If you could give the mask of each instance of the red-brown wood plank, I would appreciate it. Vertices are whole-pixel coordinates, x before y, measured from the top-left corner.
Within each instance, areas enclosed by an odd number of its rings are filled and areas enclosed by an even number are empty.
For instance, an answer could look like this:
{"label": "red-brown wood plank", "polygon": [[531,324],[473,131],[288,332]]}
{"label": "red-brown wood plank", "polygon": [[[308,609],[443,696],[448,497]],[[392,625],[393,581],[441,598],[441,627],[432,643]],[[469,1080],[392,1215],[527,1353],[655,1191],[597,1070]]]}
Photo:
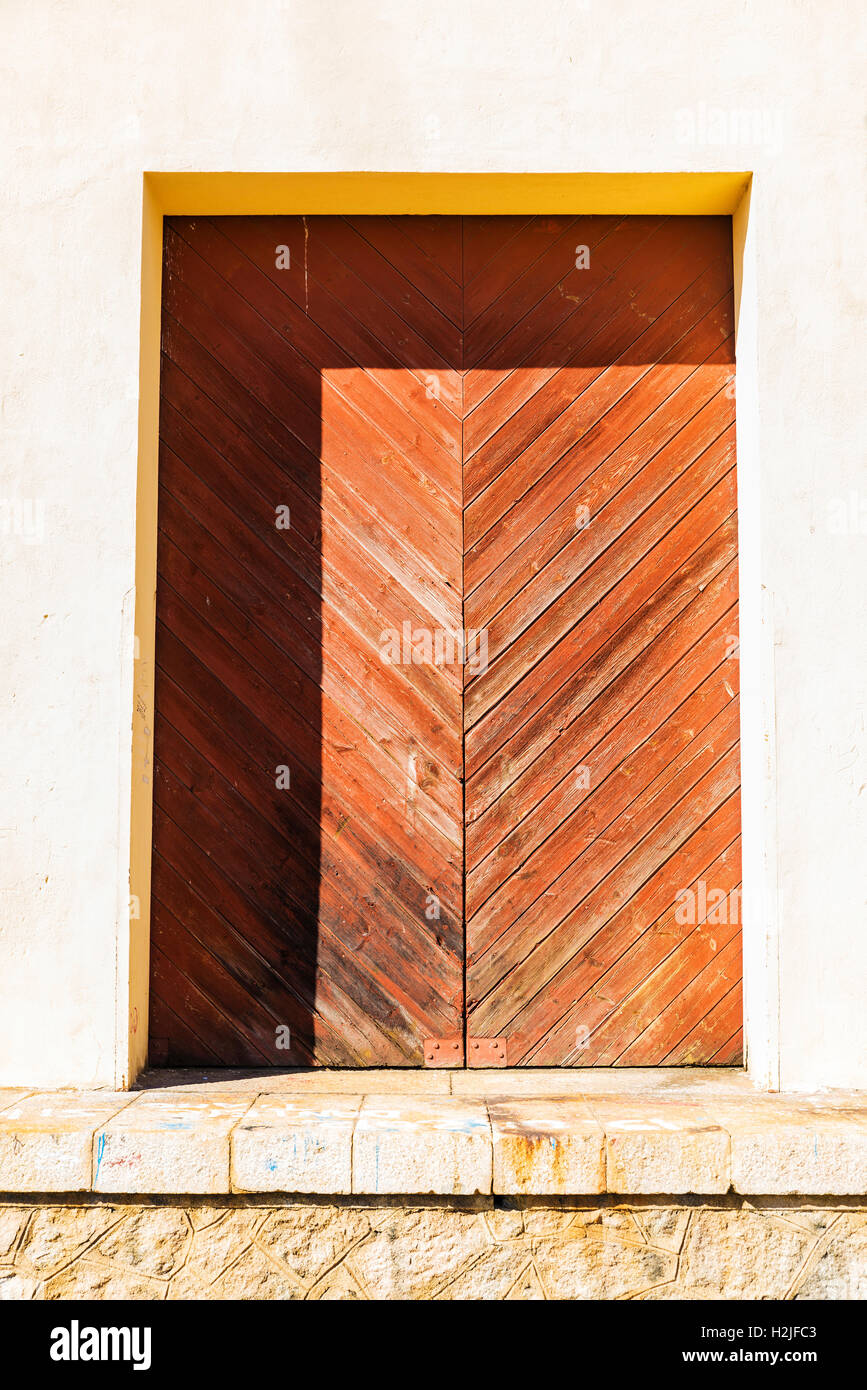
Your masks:
{"label": "red-brown wood plank", "polygon": [[[601,567],[599,589],[589,588],[599,596],[598,610],[581,606],[570,626],[572,594],[567,594],[521,635],[519,651],[517,642],[468,689],[465,706],[467,729],[467,766],[470,778],[479,776],[486,800],[499,793],[517,768],[499,759],[494,767],[506,775],[492,784],[490,763],[514,730],[526,745],[530,719],[535,740],[550,740],[538,725],[565,704],[572,706],[576,689],[585,697],[621,672],[734,557],[738,537],[731,511],[730,475],[725,475],[715,489],[676,528],[617,582],[608,587],[611,576]],[[724,519],[708,536],[709,516],[721,500]],[[538,713],[552,698],[556,702],[544,717]]]}
{"label": "red-brown wood plank", "polygon": [[[542,1065],[566,1052],[581,1052],[583,1065],[598,1065],[607,1027],[611,1038],[625,1037],[624,1047],[643,1030],[637,1011],[638,993],[648,976],[696,929],[677,920],[678,901],[671,902],[671,881],[694,890],[701,879],[729,889],[735,886],[740,860],[740,844],[737,832],[739,806],[734,796],[702,825],[611,918],[609,904],[601,893],[582,915],[582,939],[577,950],[548,985],[556,1021],[545,1034],[539,1021],[545,1000],[534,999],[513,1025],[516,1048],[530,1042],[533,1065]],[[734,838],[714,860],[714,847],[730,835]],[[619,1056],[616,1044],[609,1056]],[[575,1045],[580,1030],[582,1047]]]}
{"label": "red-brown wood plank", "polygon": [[[667,237],[652,235],[627,264],[630,275],[615,276],[592,301],[593,311],[582,313],[579,346],[574,345],[575,331],[568,335],[572,342],[555,374],[515,408],[504,412],[504,424],[469,456],[465,451],[465,496],[472,504],[530,445],[551,450],[552,437],[546,434],[565,411],[570,418],[580,412],[575,402],[598,378],[611,376],[610,367],[650,365],[672,348],[683,331],[683,314],[690,311],[690,301],[680,302],[709,264],[722,269],[712,277],[720,299],[731,287],[731,257],[720,243],[719,234],[700,228],[696,262],[683,271],[683,246],[689,235],[678,225],[683,219],[674,219],[676,231]],[[478,530],[473,511],[467,510],[473,534]],[[512,390],[511,375],[500,389]]]}

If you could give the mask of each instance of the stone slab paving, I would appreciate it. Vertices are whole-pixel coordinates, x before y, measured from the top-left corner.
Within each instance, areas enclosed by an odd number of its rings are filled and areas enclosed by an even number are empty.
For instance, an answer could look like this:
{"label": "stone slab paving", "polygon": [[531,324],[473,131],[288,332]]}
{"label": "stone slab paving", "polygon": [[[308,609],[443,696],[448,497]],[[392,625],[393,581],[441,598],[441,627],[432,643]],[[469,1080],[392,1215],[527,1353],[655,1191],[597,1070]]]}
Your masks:
{"label": "stone slab paving", "polygon": [[[745,1073],[728,1068],[602,1068],[591,1069],[535,1068],[446,1070],[432,1069],[309,1069],[262,1073],[231,1069],[206,1070],[184,1069],[147,1070],[137,1079],[136,1090],[220,1093],[416,1095],[422,1097],[450,1094],[473,1097],[581,1098],[586,1094],[660,1095],[718,1092],[727,1096],[755,1096],[758,1092]],[[841,1105],[854,1093],[839,1092]],[[861,1104],[867,1103],[867,1096],[862,1095]]]}
{"label": "stone slab paving", "polygon": [[262,1074],[226,1069],[211,1072],[171,1069],[146,1071],[137,1081],[135,1089],[186,1092],[204,1092],[208,1094],[263,1094],[296,1095],[372,1094],[433,1096],[450,1094],[452,1072],[444,1070],[395,1069],[372,1068],[344,1070],[312,1069]]}
{"label": "stone slab paving", "polygon": [[427,1100],[400,1096],[366,1096],[355,1129],[353,1152],[353,1191],[357,1193],[386,1194],[426,1193],[452,1195],[490,1194],[492,1190],[492,1146],[490,1125],[486,1105],[453,1097]]}
{"label": "stone slab paving", "polygon": [[25,1100],[29,1095],[33,1094],[33,1088],[7,1088],[5,1089],[0,1089],[0,1112]]}
{"label": "stone slab paving", "polygon": [[0,1111],[0,1185],[5,1192],[61,1192],[87,1190],[91,1187],[93,1135],[135,1099],[131,1093],[87,1092],[59,1092],[29,1095]]}
{"label": "stone slab paving", "polygon": [[552,1193],[601,1193],[606,1191],[605,1132],[585,1101],[543,1098],[539,1100],[521,1099],[492,1100],[488,1104],[492,1135],[494,1193],[546,1196]]}
{"label": "stone slab paving", "polygon": [[588,1098],[589,1109],[604,1129],[607,1149],[607,1191],[615,1193],[645,1194],[668,1193],[725,1193],[730,1187],[730,1140],[727,1131],[715,1122],[704,1105],[673,1098],[601,1098],[595,1095]]}
{"label": "stone slab paving", "polygon": [[300,1098],[268,1094],[259,1098],[232,1132],[232,1188],[240,1192],[302,1192],[314,1194],[350,1194],[352,1190],[352,1164],[353,1136],[362,1100],[360,1096],[323,1095]]}
{"label": "stone slab paving", "polygon": [[230,1190],[230,1134],[252,1105],[255,1098],[154,1093],[139,1096],[95,1135],[92,1191],[107,1193],[224,1193]]}
{"label": "stone slab paving", "polygon": [[[0,1192],[88,1192],[124,1195],[266,1193],[472,1196],[493,1194],[523,1196],[713,1194],[856,1196],[867,1193],[867,1092],[788,1096],[762,1095],[739,1073],[619,1073],[620,1091],[611,1090],[611,1073],[490,1072],[468,1073],[289,1073],[277,1078],[239,1073],[207,1083],[203,1074],[168,1073],[161,1089],[152,1073],[143,1091],[125,1092],[0,1092]],[[389,1090],[372,1090],[383,1075],[392,1077]],[[568,1092],[547,1095],[546,1079]],[[464,1093],[443,1092],[443,1082]]]}
{"label": "stone slab paving", "polygon": [[831,1195],[867,1194],[867,1111],[840,1105],[824,1107],[814,1101],[773,1098],[769,1103],[721,1101],[710,1102],[707,1109],[731,1137],[731,1179],[734,1190],[747,1193],[757,1191],[760,1182],[763,1193],[795,1195],[806,1191]]}
{"label": "stone slab paving", "polygon": [[728,1096],[756,1096],[756,1090],[745,1073],[728,1068],[594,1068],[565,1069],[547,1068],[527,1068],[454,1071],[450,1073],[452,1094],[491,1097],[541,1097],[582,1099],[586,1096],[662,1097],[667,1095],[688,1096],[720,1092]]}

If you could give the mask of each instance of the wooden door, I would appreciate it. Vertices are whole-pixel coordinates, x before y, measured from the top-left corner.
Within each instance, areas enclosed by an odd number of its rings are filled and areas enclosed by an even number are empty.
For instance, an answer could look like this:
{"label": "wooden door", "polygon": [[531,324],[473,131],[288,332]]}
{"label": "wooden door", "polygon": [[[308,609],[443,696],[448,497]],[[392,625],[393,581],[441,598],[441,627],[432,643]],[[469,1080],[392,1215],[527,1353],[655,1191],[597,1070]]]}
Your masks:
{"label": "wooden door", "polygon": [[171,1064],[302,1065],[419,1065],[425,1038],[461,1032],[463,1010],[461,669],[382,659],[385,632],[461,626],[460,221],[447,218],[417,241],[390,219],[171,218],[166,224],[160,480],[151,1015],[152,1057]]}
{"label": "wooden door", "polygon": [[736,574],[730,223],[722,218],[281,218],[170,219],[165,232],[159,537],[151,1013],[151,1061],[175,1065],[424,1065],[434,1038],[460,1062],[465,1040],[501,1038],[516,1065],[738,1061],[740,1053],[739,926],[730,907],[738,884]]}
{"label": "wooden door", "polygon": [[512,1065],[734,1063],[741,1053],[739,886],[737,579],[731,233],[727,218],[599,218],[466,226],[464,429],[465,622],[488,631],[489,667],[468,682],[465,701],[468,1034],[503,1038]]}

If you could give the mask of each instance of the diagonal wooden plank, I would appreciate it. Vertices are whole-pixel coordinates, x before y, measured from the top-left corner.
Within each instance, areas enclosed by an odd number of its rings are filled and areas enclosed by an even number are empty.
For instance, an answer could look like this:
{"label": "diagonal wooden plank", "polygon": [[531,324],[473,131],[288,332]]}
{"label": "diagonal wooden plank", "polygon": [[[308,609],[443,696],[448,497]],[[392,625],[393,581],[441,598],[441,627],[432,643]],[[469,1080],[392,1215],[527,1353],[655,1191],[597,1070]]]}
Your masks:
{"label": "diagonal wooden plank", "polygon": [[[189,1028],[168,1041],[176,1052],[212,1044],[226,1014],[221,1061],[267,1055],[275,1011],[287,1019],[297,1042],[286,1060],[317,1065],[420,1065],[423,1037],[457,1030],[462,1000],[461,672],[450,665],[383,662],[383,638],[389,628],[459,626],[461,615],[460,420],[452,407],[460,344],[448,322],[461,298],[453,279],[395,223],[351,227],[331,219],[256,219],[255,226],[191,220],[168,231],[164,332],[166,357],[159,567],[155,833],[162,874],[164,941],[173,972],[160,1006],[163,1021],[181,1017],[183,980],[193,975],[209,1036],[196,1044]],[[294,244],[294,271],[280,285],[272,251],[287,236]],[[425,389],[424,370],[432,366],[446,382],[441,397]],[[282,789],[273,775],[283,761],[292,777]],[[274,516],[281,507],[293,518],[282,535]],[[207,935],[197,905],[218,907],[206,916]]]}
{"label": "diagonal wooden plank", "polygon": [[[291,901],[284,901],[272,884],[259,882],[252,896],[245,879],[243,858],[238,862],[235,843],[201,806],[197,832],[213,849],[206,854],[170,815],[173,808],[185,806],[183,791],[166,767],[160,769],[155,782],[155,806],[160,812],[160,854],[155,856],[155,867],[162,856],[182,879],[195,881],[197,902],[212,908],[219,904],[219,918],[227,922],[233,935],[243,938],[244,948],[235,943],[229,948],[236,970],[239,952],[250,950],[271,963],[282,984],[282,993],[272,999],[296,1042],[286,1056],[305,1063],[315,1041],[317,1062],[325,1055],[333,1065],[346,1065],[362,1051],[371,1026],[375,1026],[370,1011],[354,1003],[332,976],[341,973],[339,956],[330,965],[331,972],[317,969],[316,938],[311,915],[298,914]],[[209,942],[214,939],[213,923],[206,921]],[[197,920],[203,921],[203,906],[197,906]],[[218,849],[219,867],[213,852]]]}
{"label": "diagonal wooden plank", "polygon": [[[464,333],[471,344],[478,337],[478,320],[483,317],[489,334],[499,336],[499,325],[504,321],[509,324],[529,311],[551,284],[565,277],[575,262],[574,244],[578,219],[573,216],[539,216],[495,252],[481,272],[466,283],[464,290]],[[598,218],[600,237],[618,219]],[[484,351],[483,340],[478,340],[476,352]]]}
{"label": "diagonal wooden plank", "polygon": [[157,979],[158,963],[152,959],[149,993],[149,1043],[151,1058],[154,1063],[168,1067],[185,1064],[187,1058],[195,1057],[201,1065],[221,1065],[221,1057],[204,1043],[190,1026],[189,1022],[180,1016],[166,1003],[161,994],[162,982]]}
{"label": "diagonal wooden plank", "polygon": [[292,244],[290,269],[281,269],[275,264],[272,227],[258,225],[258,218],[219,218],[215,231],[250,263],[278,291],[273,312],[285,311],[292,341],[303,341],[311,330],[317,343],[310,360],[346,365],[347,356],[400,397],[406,394],[417,400],[415,382],[426,388],[428,375],[435,372],[439,385],[439,401],[460,419],[462,383],[456,364],[430,349],[401,318],[315,237],[311,256],[303,225],[287,237]]}
{"label": "diagonal wooden plank", "polygon": [[462,254],[463,228],[464,219],[460,215],[447,218],[440,215],[416,215],[393,215],[388,219],[401,229],[422,251],[439,265],[459,287],[463,287]]}
{"label": "diagonal wooden plank", "polygon": [[[222,439],[213,423],[208,433],[221,444],[217,450],[192,426],[203,425],[199,404],[184,391],[185,380],[172,399],[178,410],[165,399],[162,415],[162,459],[164,479],[180,498],[182,487],[188,510],[197,515],[221,503],[234,514],[242,556],[249,545],[248,530],[253,528],[267,553],[258,559],[275,577],[276,595],[281,595],[280,583],[301,584],[294,597],[301,608],[315,600],[328,603],[321,550],[321,518],[326,510],[344,545],[356,545],[401,586],[405,584],[419,610],[451,617],[454,599],[446,578],[424,562],[417,543],[387,525],[378,525],[375,510],[348,487],[341,473],[329,473],[322,483],[323,498],[319,506],[241,433],[229,427]],[[275,499],[289,510],[290,527],[277,530]],[[282,579],[278,571],[286,567],[293,572]]]}
{"label": "diagonal wooden plank", "polygon": [[317,244],[323,246],[352,271],[417,334],[420,340],[453,366],[461,359],[461,330],[441,307],[420,293],[383,252],[362,236],[342,217],[321,217],[316,222]]}
{"label": "diagonal wooden plank", "polygon": [[[715,813],[640,888],[611,918],[605,898],[600,893],[592,914],[584,914],[576,951],[549,984],[550,1000],[533,999],[514,1024],[515,1052],[528,1044],[527,1058],[535,1064],[597,1065],[604,1028],[610,1028],[613,1036],[635,1036],[637,1019],[627,1020],[624,1012],[636,1008],[637,994],[650,973],[671,954],[696,927],[680,922],[678,893],[696,887],[702,879],[723,886],[726,891],[737,886],[740,869],[740,841],[737,835],[738,804],[735,796]],[[731,835],[736,837],[717,855],[717,846]]]}
{"label": "diagonal wooden plank", "polygon": [[[676,671],[677,681],[668,680],[652,691],[591,750],[581,750],[580,773],[564,777],[544,796],[530,780],[525,789],[529,808],[527,815],[474,867],[470,867],[467,876],[467,911],[470,916],[514,873],[524,870],[532,856],[556,834],[586,836],[586,817],[593,817],[592,802],[614,777],[635,795],[640,788],[638,760],[648,747],[660,755],[664,732],[679,740],[693,737],[737,692],[737,677],[709,644],[700,642],[691,650],[692,662]],[[705,668],[716,660],[721,663],[696,687],[694,668],[700,663]]]}
{"label": "diagonal wooden plank", "polygon": [[[241,336],[303,396],[307,395],[319,409],[321,367],[315,363],[329,360],[332,370],[349,369],[359,364],[318,329],[313,315],[275,295],[271,281],[208,223],[196,224],[195,249],[179,236],[166,241],[172,267],[166,302],[179,293],[179,284],[193,292],[221,322]],[[431,437],[429,465],[440,462],[438,480],[460,495],[459,433],[438,399],[426,392],[422,382],[399,368],[401,363],[395,358],[391,369],[367,370],[355,385],[354,398],[362,411],[390,429],[392,441],[399,444],[404,441],[406,412],[411,412],[414,429],[423,428]],[[452,464],[439,459],[439,449],[452,456]]]}
{"label": "diagonal wooden plank", "polygon": [[[733,518],[734,480],[731,468],[673,527],[646,550],[640,535],[630,556],[631,533],[615,553],[604,553],[501,653],[480,679],[469,684],[466,695],[467,758],[470,777],[476,773],[517,725],[502,722],[505,713],[520,725],[607,645],[623,667],[699,588],[732,558],[737,538]],[[652,535],[653,518],[643,534]]]}
{"label": "diagonal wooden plank", "polygon": [[467,287],[496,254],[522,231],[530,226],[535,219],[530,215],[528,214],[462,217],[462,283]]}
{"label": "diagonal wooden plank", "polygon": [[[494,575],[496,588],[507,594],[514,592],[536,562],[552,557],[574,534],[577,526],[590,524],[600,509],[600,497],[610,498],[667,447],[681,448],[677,437],[703,410],[721,416],[723,427],[734,419],[733,399],[728,391],[730,344],[728,339],[706,358],[701,372],[690,364],[664,365],[649,378],[641,378],[640,390],[629,390],[539,478],[529,495],[515,496],[494,526],[469,547],[465,557],[466,602],[479,602],[478,587]],[[707,371],[707,367],[723,366],[723,372]]]}
{"label": "diagonal wooden plank", "polygon": [[[538,915],[529,917],[518,929],[525,939],[521,942],[515,932],[502,945],[505,961],[493,951],[468,973],[473,985],[481,994],[489,984],[491,989],[480,1002],[468,1001],[471,1024],[479,1036],[483,1029],[491,1029],[493,1037],[500,1035],[500,1030],[511,1031],[512,1022],[531,1000],[538,999],[541,1006],[548,1007],[547,989],[584,940],[577,927],[590,904],[589,897],[574,904],[562,918],[555,913],[539,923]],[[686,801],[675,802],[668,813],[652,827],[642,840],[612,867],[611,872],[595,886],[594,891],[606,894],[612,915],[695,833],[699,826],[735,794],[738,784],[738,762],[736,746],[708,769],[704,776],[685,793]]]}
{"label": "diagonal wooden plank", "polygon": [[[341,845],[341,883],[337,887],[328,855],[323,862],[320,893],[309,897],[306,905],[318,915],[319,937],[316,952],[316,979],[324,973],[333,974],[360,1007],[379,999],[373,1014],[390,1037],[403,1040],[402,1047],[415,1053],[414,1036],[418,1028],[442,1029],[450,1021],[434,982],[433,960],[428,956],[428,975],[420,973],[418,954],[412,955],[408,934],[399,929],[381,933],[376,940],[376,952],[365,948],[364,916],[358,911],[366,890],[364,876],[349,877],[348,860]],[[174,775],[176,789],[193,785],[200,805],[226,828],[228,844],[241,847],[248,865],[258,854],[268,851],[268,862],[286,871],[292,864],[291,845],[269,827],[267,819],[254,811],[249,801],[242,805],[226,779],[214,774],[192,748],[170,733],[163,722],[164,769]],[[398,917],[392,918],[396,900],[374,891],[369,907],[397,925]],[[195,834],[201,824],[201,809],[192,810],[186,797],[186,828]],[[253,881],[247,890],[259,900],[262,888]],[[346,918],[350,911],[354,932],[346,940]],[[348,969],[345,957],[354,950],[356,958]],[[398,914],[402,926],[406,926],[407,916]]]}
{"label": "diagonal wooden plank", "polygon": [[[731,1037],[714,1053],[708,1059],[705,1048],[694,1064],[718,1066],[743,1066],[744,1060],[743,1026],[739,1025]],[[743,1008],[741,1000],[738,1010],[738,1017],[742,1017]]]}
{"label": "diagonal wooden plank", "polygon": [[691,302],[690,288],[701,280],[714,296],[708,307],[730,291],[730,258],[714,240],[702,254],[702,264],[686,273],[691,277],[685,285],[677,270],[677,247],[667,247],[662,255],[649,250],[653,237],[635,258],[642,260],[642,272],[631,286],[609,282],[590,300],[582,315],[578,341],[570,318],[563,327],[564,344],[555,332],[547,347],[550,352],[563,351],[555,373],[524,371],[507,376],[485,403],[485,416],[499,408],[505,426],[479,440],[465,457],[467,494],[473,499],[492,483],[506,465],[573,403],[576,397],[615,364],[651,366],[673,347],[683,332],[683,311]]}
{"label": "diagonal wooden plank", "polygon": [[[573,800],[580,804],[594,779],[597,785],[607,775],[620,753],[638,745],[645,734],[679,707],[683,687],[697,694],[716,673],[730,699],[739,689],[737,662],[730,659],[730,637],[737,627],[735,605],[728,606],[714,622],[714,609],[700,596],[694,613],[688,607],[643,654],[569,722],[565,723],[496,800],[487,803],[480,812],[474,796],[467,824],[467,864],[470,875],[484,863],[510,859],[509,838],[515,834],[519,851],[533,844],[560,807]],[[504,825],[512,829],[503,834]]]}
{"label": "diagonal wooden plank", "polygon": [[[266,452],[277,458],[303,461],[303,476],[309,490],[319,484],[313,468],[323,447],[321,405],[314,411],[287,384],[282,373],[263,361],[242,338],[210,318],[199,300],[187,306],[186,320],[196,332],[192,333],[171,317],[165,319],[163,349],[192,380],[220,403]],[[391,492],[390,515],[427,537],[437,560],[449,574],[457,561],[444,550],[449,542],[456,557],[459,553],[459,536],[448,491],[434,476],[441,470],[450,481],[455,464],[443,454],[435,459],[432,449],[426,456],[429,462],[428,473],[398,449],[386,431],[374,423],[339,391],[337,368],[330,369],[329,455],[334,464],[351,454],[355,463],[354,478],[369,490],[377,483]],[[208,338],[208,353],[202,351],[200,337]]]}
{"label": "diagonal wooden plank", "polygon": [[[611,1019],[612,1029],[602,1029],[595,1048],[597,1055],[611,1058],[611,1064],[624,1065],[662,1064],[663,1059],[679,1049],[691,1032],[740,981],[742,971],[740,932],[737,926],[727,921],[719,925],[703,923],[643,980],[640,988]],[[709,1037],[716,1037],[717,1044],[731,1033],[731,1019],[726,1019],[720,1036],[709,1027]]]}
{"label": "diagonal wooden plank", "polygon": [[[699,453],[685,447],[680,454],[681,467],[666,471],[658,460],[634,479],[606,506],[605,497],[588,488],[588,495],[600,505],[589,525],[579,527],[573,537],[549,560],[542,562],[525,584],[494,613],[484,623],[474,604],[469,607],[476,626],[487,627],[489,660],[493,662],[519,644],[533,643],[533,631],[539,621],[559,632],[559,606],[569,604],[570,613],[577,606],[569,590],[580,585],[582,609],[588,591],[600,598],[608,577],[632,574],[653,551],[653,565],[659,574],[667,573],[665,539],[693,513],[705,518],[706,534],[711,533],[724,505],[719,489],[723,479],[733,473],[735,443],[734,426],[713,438],[713,424],[698,444]],[[676,536],[677,545],[687,545],[685,526]]]}
{"label": "diagonal wooden plank", "polygon": [[[323,701],[334,703],[335,719],[350,721],[343,739],[348,744],[353,738],[352,724],[372,735],[364,741],[354,738],[353,746],[391,783],[402,780],[410,748],[401,738],[399,725],[393,720],[393,682],[383,688],[383,706],[375,706],[370,682],[351,685],[344,669],[323,671],[316,645],[288,608],[284,609],[271,601],[273,590],[261,580],[268,572],[267,559],[256,566],[257,574],[239,564],[231,550],[218,543],[213,525],[209,532],[199,525],[195,512],[184,509],[164,485],[159,496],[164,538],[174,549],[161,549],[161,571],[174,590],[196,600],[193,607],[232,642],[243,643],[259,674],[278,689],[294,691],[298,710],[313,728]],[[427,771],[412,808],[455,846],[461,845],[454,824],[454,809],[459,803],[459,787],[444,780],[426,759]],[[372,660],[367,669],[374,677],[382,670],[382,663]],[[215,622],[216,610],[225,596],[220,626]]]}
{"label": "diagonal wooden plank", "polygon": [[[647,236],[662,222],[660,218],[625,218],[616,222],[591,217],[578,219],[575,229],[576,244],[586,245],[590,252],[590,267],[571,266],[564,279],[555,281],[532,308],[521,317],[503,312],[504,335],[492,346],[484,342],[475,343],[469,331],[465,336],[465,368],[464,410],[469,423],[480,404],[513,374],[529,375],[525,387],[530,393],[537,382],[543,382],[555,373],[565,356],[552,340],[560,332],[562,342],[577,331],[587,303],[609,280],[623,262],[634,253],[642,235]],[[538,378],[529,369],[544,368]],[[573,320],[567,329],[567,320]]]}
{"label": "diagonal wooden plank", "polygon": [[[629,803],[630,785],[608,779],[579,819],[581,835],[552,837],[541,846],[532,868],[515,875],[470,918],[467,925],[468,956],[473,962],[479,999],[499,989],[502,977],[538,951],[537,969],[545,971],[545,935],[554,935],[558,926],[620,862],[668,816],[672,807],[682,802],[722,763],[716,774],[721,784],[731,780],[732,764],[725,759],[738,740],[737,703],[732,701],[660,770],[659,762],[670,750],[651,744],[637,764],[645,763],[651,780],[644,786],[639,773],[637,796]],[[693,813],[690,801],[682,805],[675,826],[679,834]],[[710,800],[714,791],[712,783],[706,789]]]}
{"label": "diagonal wooden plank", "polygon": [[[370,813],[371,773],[353,783],[345,765],[343,745],[321,748],[321,763],[316,763],[317,732],[295,716],[291,702],[280,697],[239,660],[230,672],[213,664],[222,681],[211,677],[200,658],[217,650],[216,634],[209,640],[184,603],[177,603],[165,618],[173,627],[161,635],[158,660],[164,651],[187,697],[186,708],[176,700],[172,683],[164,684],[166,722],[173,722],[198,751],[210,737],[207,757],[238,787],[247,786],[247,800],[263,815],[271,808],[276,826],[295,850],[297,873],[302,876],[302,901],[314,894],[329,836],[341,838],[341,846],[388,894],[397,910],[403,913],[406,903],[423,903],[431,866],[423,864],[415,873],[405,851],[391,859],[381,844],[389,829],[386,805],[379,805],[372,825],[364,823]],[[448,901],[448,866],[440,864],[437,875],[443,906],[441,935],[448,935],[448,920],[458,915],[457,882],[452,880],[453,901]],[[288,783],[279,796],[275,791],[275,772],[285,763],[290,771]],[[293,740],[288,749],[283,729],[293,728]],[[223,729],[233,730],[232,744],[227,746]],[[359,891],[366,889],[363,874],[358,880]],[[259,750],[255,758],[245,751],[250,747]],[[332,726],[328,724],[325,737],[330,739]]]}
{"label": "diagonal wooden plank", "polygon": [[422,251],[409,235],[406,224],[413,220],[409,217],[401,219],[377,216],[348,215],[345,220],[374,249],[421,295],[430,303],[432,310],[444,314],[456,328],[461,329],[463,314],[463,288],[441,267],[438,257]]}
{"label": "diagonal wooden plank", "polygon": [[[515,500],[515,476],[518,469],[529,470],[532,477],[541,476],[565,454],[637,384],[655,373],[654,367],[685,359],[700,363],[733,333],[729,300],[720,305],[720,287],[712,267],[692,285],[660,310],[658,316],[620,308],[612,321],[609,336],[616,338],[602,362],[573,362],[518,408],[467,465],[474,475],[468,490],[473,496],[467,513],[471,545],[477,542]],[[726,360],[731,363],[733,350],[730,345]]]}
{"label": "diagonal wooden plank", "polygon": [[[735,882],[739,867],[737,696],[737,528],[734,480],[731,234],[726,218],[171,218],[166,237],[154,878],[161,944],[151,1024],[170,1058],[263,1064],[277,1016],[291,1019],[295,1065],[419,1065],[425,1034],[461,1031],[467,915],[469,1029],[508,1033],[511,1060],[520,1065],[586,1065],[603,1050],[610,1063],[736,1063],[742,1046],[735,940],[707,955],[702,929],[670,931],[673,891],[709,869]],[[398,643],[398,660],[383,661],[383,639],[404,627],[424,633],[464,626],[483,630],[486,658],[476,671],[422,657]],[[291,747],[294,783],[284,798],[261,774]],[[279,505],[293,516],[285,536],[273,523]],[[577,243],[590,247],[590,269],[574,265]]]}
{"label": "diagonal wooden plank", "polygon": [[[711,865],[738,882],[737,563],[730,228],[724,219],[671,220],[617,225],[595,247],[599,269],[585,280],[557,262],[564,241],[537,255],[518,229],[493,264],[501,278],[486,289],[484,268],[473,291],[480,313],[468,319],[465,386],[464,621],[486,632],[488,662],[467,680],[464,707],[466,784],[468,1028],[478,1036],[506,1036],[510,1061],[519,1065],[587,1065],[608,1015],[624,1019],[633,1064],[651,1065],[668,1053],[700,1062],[737,1042],[738,1019],[727,955],[702,963],[699,936],[671,939],[664,924],[677,887]],[[628,1001],[650,979],[647,1020],[628,1019]],[[502,274],[507,263],[526,289],[513,295]],[[575,288],[575,307],[564,313],[565,287]]]}

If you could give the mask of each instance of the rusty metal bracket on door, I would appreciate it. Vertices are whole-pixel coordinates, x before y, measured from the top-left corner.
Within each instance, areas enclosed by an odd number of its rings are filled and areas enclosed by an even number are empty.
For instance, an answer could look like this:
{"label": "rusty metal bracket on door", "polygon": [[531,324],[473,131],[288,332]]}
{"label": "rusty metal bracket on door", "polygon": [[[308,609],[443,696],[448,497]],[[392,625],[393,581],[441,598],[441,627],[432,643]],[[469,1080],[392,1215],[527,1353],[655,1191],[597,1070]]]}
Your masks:
{"label": "rusty metal bracket on door", "polygon": [[463,1039],[457,1035],[445,1038],[433,1038],[424,1040],[424,1066],[431,1068],[463,1067],[478,1068],[507,1067],[507,1046],[505,1037],[491,1039],[468,1037],[465,1054]]}
{"label": "rusty metal bracket on door", "polygon": [[464,1066],[464,1046],[462,1037],[453,1036],[446,1038],[432,1038],[423,1040],[424,1065],[429,1068],[452,1068]]}
{"label": "rusty metal bracket on door", "polygon": [[505,1037],[491,1038],[478,1038],[468,1037],[467,1042],[467,1067],[474,1068],[507,1067],[507,1057],[507,1043]]}

